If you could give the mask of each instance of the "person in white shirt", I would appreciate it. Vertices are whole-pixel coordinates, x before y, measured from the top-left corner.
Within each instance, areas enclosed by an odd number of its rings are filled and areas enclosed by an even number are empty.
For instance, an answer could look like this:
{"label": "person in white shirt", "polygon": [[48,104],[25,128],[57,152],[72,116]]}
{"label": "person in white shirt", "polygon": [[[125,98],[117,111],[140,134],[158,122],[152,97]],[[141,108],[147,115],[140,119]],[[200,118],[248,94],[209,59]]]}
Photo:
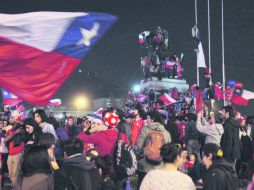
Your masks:
{"label": "person in white shirt", "polygon": [[211,122],[209,124],[203,116],[203,112],[201,111],[197,113],[197,118],[196,127],[199,132],[206,135],[205,142],[205,144],[209,143],[213,143],[219,145],[220,145],[221,138],[224,132],[224,129],[221,123],[222,123],[222,117],[218,116],[220,115],[211,114],[211,118],[210,120]]}
{"label": "person in white shirt", "polygon": [[164,145],[161,149],[161,153],[162,159],[165,165],[162,169],[155,170],[151,171],[146,175],[141,184],[140,190],[156,190],[154,189],[163,190],[195,190],[196,188],[192,180],[189,176],[178,171],[179,165],[180,167],[183,163],[183,158],[181,158],[180,153],[181,155],[181,150],[175,145],[171,143],[169,143]]}
{"label": "person in white shirt", "polygon": [[53,134],[57,142],[58,138],[57,136],[54,128],[53,125],[50,124],[46,122],[47,116],[44,110],[40,109],[39,109],[34,112],[34,119],[39,125],[42,128],[42,132],[45,133],[49,133]]}

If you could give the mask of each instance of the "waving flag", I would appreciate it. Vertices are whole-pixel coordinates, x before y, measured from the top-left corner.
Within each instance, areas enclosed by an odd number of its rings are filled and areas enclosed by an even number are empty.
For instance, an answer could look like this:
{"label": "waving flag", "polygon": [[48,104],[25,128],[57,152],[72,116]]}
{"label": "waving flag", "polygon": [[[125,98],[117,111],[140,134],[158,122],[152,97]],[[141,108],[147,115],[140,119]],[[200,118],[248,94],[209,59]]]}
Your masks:
{"label": "waving flag", "polygon": [[80,62],[81,60],[102,36],[111,26],[116,19],[114,16],[102,13],[82,13],[78,12],[74,13],[60,12],[31,12],[33,13],[16,14],[12,15],[8,14],[0,14],[0,85],[26,102],[36,105],[47,105],[50,100]]}
{"label": "waving flag", "polygon": [[196,90],[196,100],[195,98],[196,104],[196,111],[198,114],[198,112],[203,110],[203,106],[202,91],[200,90]]}
{"label": "waving flag", "polygon": [[52,99],[52,101],[51,99],[47,105],[50,106],[55,106],[56,107],[61,105],[62,103],[61,99]]}
{"label": "waving flag", "polygon": [[197,52],[197,67],[201,67],[206,68],[205,58],[202,45],[200,38],[199,30],[198,30],[197,26],[194,26],[192,29],[192,34],[193,38],[195,41]]}
{"label": "waving flag", "polygon": [[1,91],[2,91],[3,101],[4,105],[9,105],[11,107],[15,106],[21,102],[22,102],[22,100],[13,94],[9,92],[2,88]]}
{"label": "waving flag", "polygon": [[141,93],[137,95],[136,98],[137,103],[141,103],[146,101],[148,98],[147,96]]}
{"label": "waving flag", "polygon": [[169,94],[163,93],[165,94],[162,94],[159,98],[164,104],[169,105],[176,103],[177,101],[168,95]]}
{"label": "waving flag", "polygon": [[231,100],[234,103],[238,105],[247,106],[250,99],[254,99],[254,92],[249,91],[247,90],[235,88],[232,95]]}
{"label": "waving flag", "polygon": [[218,100],[222,100],[223,98],[222,86],[220,82],[217,82],[215,85],[214,89],[217,101]]}

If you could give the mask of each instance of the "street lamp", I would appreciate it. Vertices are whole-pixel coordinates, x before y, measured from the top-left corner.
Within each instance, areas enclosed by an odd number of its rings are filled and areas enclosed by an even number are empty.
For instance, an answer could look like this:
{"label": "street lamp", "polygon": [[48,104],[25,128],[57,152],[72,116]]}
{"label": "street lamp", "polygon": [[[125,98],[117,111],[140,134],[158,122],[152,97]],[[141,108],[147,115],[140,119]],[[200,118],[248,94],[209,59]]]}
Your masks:
{"label": "street lamp", "polygon": [[134,85],[133,88],[133,92],[136,93],[140,92],[141,90],[140,86],[138,85]]}
{"label": "street lamp", "polygon": [[77,108],[77,118],[79,115],[80,109],[87,107],[88,103],[88,98],[87,98],[83,96],[80,96],[76,98],[75,101],[75,105]]}

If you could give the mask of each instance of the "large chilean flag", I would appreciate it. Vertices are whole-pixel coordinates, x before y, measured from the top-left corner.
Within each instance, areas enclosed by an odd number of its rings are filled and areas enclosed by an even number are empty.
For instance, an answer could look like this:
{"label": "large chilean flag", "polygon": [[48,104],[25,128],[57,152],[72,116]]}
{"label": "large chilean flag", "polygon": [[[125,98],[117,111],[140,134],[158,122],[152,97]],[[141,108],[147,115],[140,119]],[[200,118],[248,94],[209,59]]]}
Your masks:
{"label": "large chilean flag", "polygon": [[108,14],[100,13],[82,13],[78,12],[74,13],[62,12],[31,12],[33,13],[15,14],[0,14],[0,86],[12,93],[26,102],[36,105],[47,105],[50,100],[79,63],[81,59],[112,25],[117,17]]}

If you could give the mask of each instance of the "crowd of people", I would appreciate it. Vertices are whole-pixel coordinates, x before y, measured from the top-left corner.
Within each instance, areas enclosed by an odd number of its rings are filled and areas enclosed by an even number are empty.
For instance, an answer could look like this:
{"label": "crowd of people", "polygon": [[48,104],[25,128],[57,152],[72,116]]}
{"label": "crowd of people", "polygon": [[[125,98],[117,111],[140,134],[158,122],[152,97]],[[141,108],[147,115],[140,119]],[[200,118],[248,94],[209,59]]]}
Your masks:
{"label": "crowd of people", "polygon": [[[19,190],[49,190],[53,189],[58,190],[64,189],[73,190],[100,190],[130,189],[151,190],[156,189],[165,190],[174,189],[189,190],[201,187],[205,190],[223,190],[240,189],[240,178],[250,182],[254,169],[253,160],[254,116],[244,117],[230,106],[224,106],[221,110],[204,114],[203,110],[178,116],[172,115],[167,119],[157,110],[145,111],[142,105],[136,103],[131,112],[124,109],[108,108],[101,114],[85,116],[77,124],[77,118],[68,115],[63,122],[57,121],[52,114],[48,117],[44,109],[36,109],[25,118],[21,119],[19,112],[5,108],[0,124],[1,143],[0,147],[1,159],[1,184],[2,188],[10,180],[10,186]],[[253,189],[251,182],[249,189]],[[133,178],[138,180],[134,183]]]}
{"label": "crowd of people", "polygon": [[[127,102],[123,108],[106,107],[102,112],[78,118],[67,114],[61,120],[57,120],[52,113],[48,113],[43,109],[35,108],[26,116],[18,109],[11,109],[6,105],[0,115],[0,122],[1,188],[7,185],[16,190],[127,190],[135,189],[140,190],[190,190],[194,189],[215,190],[237,190],[241,188],[240,179],[249,182],[248,190],[254,189],[254,115],[244,116],[229,104],[235,89],[242,89],[243,85],[234,81],[228,84],[226,95],[226,106],[222,107],[222,88],[220,83],[210,86],[211,73],[206,70],[207,86],[201,93],[203,104],[202,109],[197,108],[197,94],[199,89],[194,86],[179,92],[177,88],[169,89],[163,89],[159,92],[145,89],[142,93],[129,93]],[[183,70],[180,64],[181,58],[168,54],[168,31],[158,26],[154,32],[144,31],[139,36],[139,42],[141,46],[148,49],[148,55],[141,58],[141,65],[145,76],[144,83],[155,76],[160,80],[164,77],[178,79],[182,79]],[[167,103],[161,96],[170,96],[175,102]],[[218,103],[216,110],[213,106],[213,99]]]}

